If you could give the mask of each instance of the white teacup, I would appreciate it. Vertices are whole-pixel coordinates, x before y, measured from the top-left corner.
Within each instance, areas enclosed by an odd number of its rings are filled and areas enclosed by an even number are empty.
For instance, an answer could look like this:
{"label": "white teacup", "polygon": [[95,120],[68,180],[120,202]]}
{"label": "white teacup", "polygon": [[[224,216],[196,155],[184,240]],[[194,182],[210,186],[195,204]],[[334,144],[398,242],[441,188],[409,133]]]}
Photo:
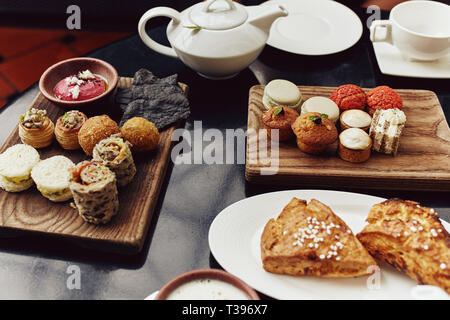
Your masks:
{"label": "white teacup", "polygon": [[[407,1],[396,6],[392,9],[388,20],[376,20],[371,24],[370,31],[370,38],[372,42],[387,42],[397,47],[406,58],[428,61],[435,60],[445,56],[450,52],[450,6],[443,3],[432,1]],[[377,37],[377,31],[380,28],[386,28],[385,37]]]}

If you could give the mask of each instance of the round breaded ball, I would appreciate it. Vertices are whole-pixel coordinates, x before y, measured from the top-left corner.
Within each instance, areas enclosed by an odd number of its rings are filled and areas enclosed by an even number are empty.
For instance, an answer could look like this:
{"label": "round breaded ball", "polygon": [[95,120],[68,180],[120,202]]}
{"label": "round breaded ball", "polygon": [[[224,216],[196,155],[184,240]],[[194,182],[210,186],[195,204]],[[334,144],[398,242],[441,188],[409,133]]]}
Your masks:
{"label": "round breaded ball", "polygon": [[112,120],[109,116],[105,115],[101,115],[90,118],[84,123],[79,132],[78,135],[79,144],[87,155],[92,156],[93,150],[96,144],[102,140],[107,138],[116,133],[120,132],[119,128],[116,122]]}
{"label": "round breaded ball", "polygon": [[364,90],[358,86],[351,84],[345,84],[347,85],[342,85],[335,89],[335,91],[331,94],[330,99],[334,101],[338,105],[339,109],[343,110],[356,109],[364,110],[365,105],[366,101],[366,95]]}
{"label": "round breaded ball", "polygon": [[376,109],[386,109],[397,108],[401,110],[403,105],[402,99],[397,92],[393,89],[387,86],[379,86],[374,88],[368,92],[367,97],[367,109],[372,116]]}
{"label": "round breaded ball", "polygon": [[124,123],[124,124],[120,130],[123,137],[132,144],[132,151],[137,152],[143,152],[153,150],[158,146],[160,135],[158,130],[154,124],[146,119],[141,117],[133,117]]}

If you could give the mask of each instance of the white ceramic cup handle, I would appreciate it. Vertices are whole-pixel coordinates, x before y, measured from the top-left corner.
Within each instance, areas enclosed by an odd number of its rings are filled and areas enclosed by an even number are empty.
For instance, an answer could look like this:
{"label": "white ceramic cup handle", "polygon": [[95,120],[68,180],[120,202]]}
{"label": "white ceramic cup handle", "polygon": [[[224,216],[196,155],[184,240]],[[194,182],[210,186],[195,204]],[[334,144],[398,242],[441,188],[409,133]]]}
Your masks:
{"label": "white ceramic cup handle", "polygon": [[160,44],[150,38],[146,32],[145,28],[147,21],[155,17],[162,16],[168,17],[172,19],[174,24],[178,24],[180,22],[179,17],[180,16],[179,12],[173,9],[166,7],[159,7],[148,10],[141,18],[138,25],[138,31],[141,38],[144,43],[150,48],[157,52],[171,57],[178,58],[177,54],[173,48]]}
{"label": "white ceramic cup handle", "polygon": [[[387,42],[391,44],[393,44],[392,37],[392,24],[390,20],[374,20],[371,25],[370,28],[370,40],[373,42]],[[386,36],[383,38],[377,38],[376,35],[376,29],[380,27],[385,28],[386,30]]]}

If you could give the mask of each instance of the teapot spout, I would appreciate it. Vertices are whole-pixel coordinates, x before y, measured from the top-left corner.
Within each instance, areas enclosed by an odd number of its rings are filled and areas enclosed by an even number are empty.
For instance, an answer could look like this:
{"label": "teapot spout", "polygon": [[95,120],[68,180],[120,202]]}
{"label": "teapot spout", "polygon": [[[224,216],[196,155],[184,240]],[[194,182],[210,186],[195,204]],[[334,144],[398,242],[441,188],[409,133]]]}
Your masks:
{"label": "teapot spout", "polygon": [[288,12],[283,6],[274,4],[275,5],[265,5],[263,10],[259,11],[257,15],[253,17],[249,21],[249,23],[263,30],[268,34],[270,30],[271,26],[276,19],[280,17],[284,17],[288,15]]}

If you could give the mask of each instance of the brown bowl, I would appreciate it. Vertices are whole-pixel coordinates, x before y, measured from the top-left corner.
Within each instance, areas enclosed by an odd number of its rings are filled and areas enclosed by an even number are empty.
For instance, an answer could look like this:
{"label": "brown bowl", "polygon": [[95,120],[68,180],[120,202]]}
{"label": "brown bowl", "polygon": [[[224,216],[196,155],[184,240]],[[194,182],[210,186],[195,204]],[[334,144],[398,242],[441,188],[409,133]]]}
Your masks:
{"label": "brown bowl", "polygon": [[[104,102],[110,98],[116,89],[119,78],[118,73],[112,65],[104,61],[98,59],[85,57],[80,57],[61,61],[48,68],[42,75],[39,82],[39,89],[46,99],[63,108],[71,110],[73,109],[82,110],[88,108],[90,105]],[[103,77],[107,80],[107,90],[99,96],[90,99],[77,101],[66,101],[58,99],[54,95],[54,89],[58,82],[70,75],[76,74],[80,71],[86,70],[89,69],[92,73],[97,74]]]}
{"label": "brown bowl", "polygon": [[228,283],[232,285],[245,293],[249,298],[249,300],[260,300],[259,296],[254,289],[238,278],[224,271],[217,269],[199,269],[197,270],[190,271],[176,277],[170,281],[162,287],[157,295],[156,294],[155,300],[166,300],[166,299],[170,293],[180,286],[188,282],[199,279],[211,279],[220,280]]}

